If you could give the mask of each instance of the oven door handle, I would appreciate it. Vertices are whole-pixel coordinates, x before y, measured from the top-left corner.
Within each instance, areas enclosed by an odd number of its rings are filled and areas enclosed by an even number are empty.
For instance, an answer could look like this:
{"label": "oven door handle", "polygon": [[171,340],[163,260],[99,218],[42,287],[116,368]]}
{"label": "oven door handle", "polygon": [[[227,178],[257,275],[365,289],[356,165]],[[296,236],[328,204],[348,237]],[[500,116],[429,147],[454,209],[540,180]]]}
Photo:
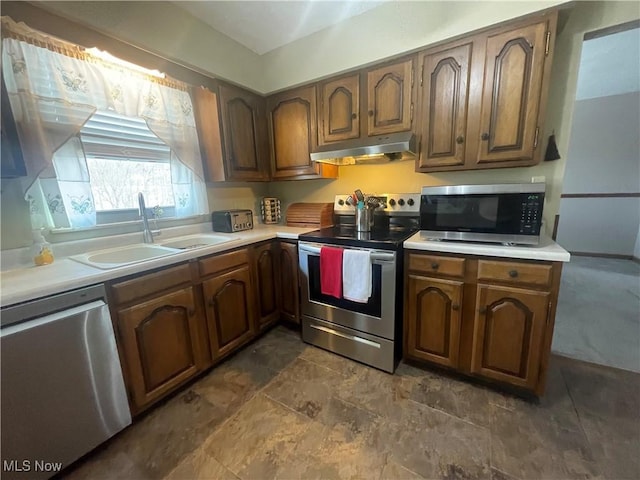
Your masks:
{"label": "oven door handle", "polygon": [[[372,261],[382,261],[391,262],[395,260],[395,253],[386,253],[372,252],[370,256]],[[319,255],[320,253],[321,247],[317,247],[310,245],[299,243],[299,249],[313,254]]]}

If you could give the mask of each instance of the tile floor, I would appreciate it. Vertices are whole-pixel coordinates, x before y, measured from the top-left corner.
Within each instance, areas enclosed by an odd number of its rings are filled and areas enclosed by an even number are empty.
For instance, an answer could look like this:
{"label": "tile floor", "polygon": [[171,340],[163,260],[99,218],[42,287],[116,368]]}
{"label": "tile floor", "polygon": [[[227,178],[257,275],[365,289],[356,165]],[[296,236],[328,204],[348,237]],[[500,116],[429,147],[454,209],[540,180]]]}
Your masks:
{"label": "tile floor", "polygon": [[553,356],[546,396],[537,404],[404,364],[392,376],[302,343],[297,333],[279,326],[156,408],[116,437],[84,458],[61,476],[74,479],[294,479],[298,478],[401,479],[534,479],[640,478],[640,375]]}

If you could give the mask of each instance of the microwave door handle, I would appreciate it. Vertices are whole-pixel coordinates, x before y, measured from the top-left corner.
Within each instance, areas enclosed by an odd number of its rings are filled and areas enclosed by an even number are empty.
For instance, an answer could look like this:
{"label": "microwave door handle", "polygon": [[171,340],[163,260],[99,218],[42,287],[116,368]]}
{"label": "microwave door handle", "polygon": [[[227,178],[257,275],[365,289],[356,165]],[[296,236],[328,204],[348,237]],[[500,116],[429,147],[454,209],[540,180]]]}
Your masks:
{"label": "microwave door handle", "polygon": [[[372,252],[370,256],[372,262],[379,261],[385,261],[390,262],[395,260],[395,255],[392,253],[386,253]],[[316,255],[320,254],[321,247],[318,247],[310,245],[299,243],[299,249]]]}

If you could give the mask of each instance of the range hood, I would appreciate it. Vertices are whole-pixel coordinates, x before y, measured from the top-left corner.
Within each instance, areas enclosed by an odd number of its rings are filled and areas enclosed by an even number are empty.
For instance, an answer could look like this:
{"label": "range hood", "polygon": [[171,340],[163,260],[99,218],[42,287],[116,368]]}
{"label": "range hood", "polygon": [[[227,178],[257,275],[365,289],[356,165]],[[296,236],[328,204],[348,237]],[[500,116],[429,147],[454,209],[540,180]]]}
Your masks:
{"label": "range hood", "polygon": [[411,132],[396,133],[360,139],[320,147],[309,155],[312,161],[337,165],[378,164],[392,161],[415,160],[417,151],[417,143],[415,135]]}

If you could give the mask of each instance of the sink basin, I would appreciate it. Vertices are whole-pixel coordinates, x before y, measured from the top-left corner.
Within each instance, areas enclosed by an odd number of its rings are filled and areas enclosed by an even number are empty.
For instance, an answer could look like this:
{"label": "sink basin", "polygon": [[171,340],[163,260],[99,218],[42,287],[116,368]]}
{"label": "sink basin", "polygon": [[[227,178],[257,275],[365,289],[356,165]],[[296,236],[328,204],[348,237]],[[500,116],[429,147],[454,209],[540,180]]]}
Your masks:
{"label": "sink basin", "polygon": [[200,234],[186,236],[161,243],[162,246],[181,250],[190,249],[202,248],[223,243],[232,241],[237,239],[218,235]]}
{"label": "sink basin", "polygon": [[178,249],[160,245],[150,244],[136,244],[123,247],[97,251],[69,257],[74,260],[101,269],[108,269],[136,263],[156,258],[174,254],[181,251]]}

